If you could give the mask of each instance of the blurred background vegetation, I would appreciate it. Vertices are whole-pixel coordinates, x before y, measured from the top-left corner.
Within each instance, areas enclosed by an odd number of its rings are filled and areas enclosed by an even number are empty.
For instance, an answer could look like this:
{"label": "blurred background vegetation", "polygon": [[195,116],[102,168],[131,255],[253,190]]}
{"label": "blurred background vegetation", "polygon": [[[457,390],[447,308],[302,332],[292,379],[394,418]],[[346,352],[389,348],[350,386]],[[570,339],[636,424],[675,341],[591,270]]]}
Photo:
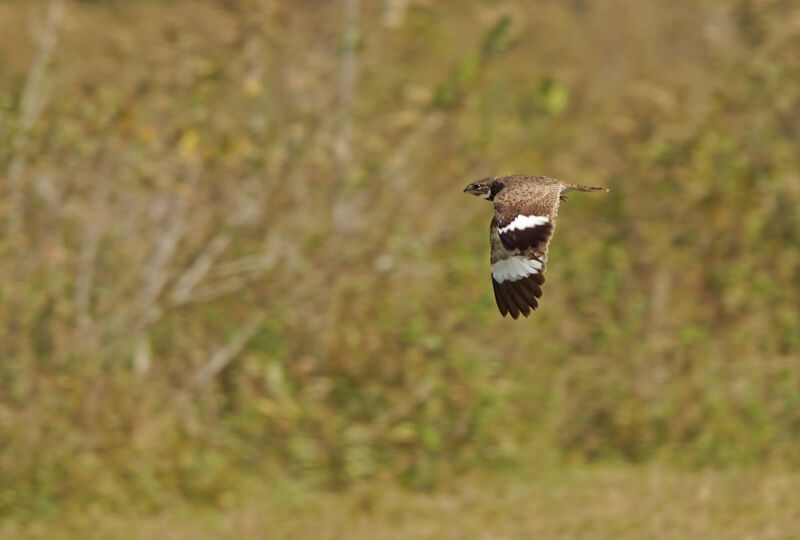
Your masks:
{"label": "blurred background vegetation", "polygon": [[[338,488],[380,479],[416,488],[433,488],[462,471],[509,471],[600,463],[644,463],[686,470],[751,466],[788,470],[800,465],[800,37],[800,4],[784,0],[569,1],[447,0],[7,1],[0,8],[0,515],[40,516],[67,505],[152,510],[176,499],[213,507],[234,502],[242,487],[280,474]],[[484,176],[511,173],[540,174],[612,189],[608,195],[574,196],[561,208],[541,309],[527,321],[502,320],[495,308],[488,272],[488,205],[460,193],[465,184]]]}

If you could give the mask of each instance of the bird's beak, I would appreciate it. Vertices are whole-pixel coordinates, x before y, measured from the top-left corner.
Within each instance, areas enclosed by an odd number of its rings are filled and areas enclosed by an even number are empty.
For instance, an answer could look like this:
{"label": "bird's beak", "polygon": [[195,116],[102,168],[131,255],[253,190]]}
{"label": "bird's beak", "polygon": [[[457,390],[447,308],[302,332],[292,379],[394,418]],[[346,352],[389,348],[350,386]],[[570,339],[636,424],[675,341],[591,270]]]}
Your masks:
{"label": "bird's beak", "polygon": [[463,192],[468,192],[472,191],[472,183],[464,188]]}

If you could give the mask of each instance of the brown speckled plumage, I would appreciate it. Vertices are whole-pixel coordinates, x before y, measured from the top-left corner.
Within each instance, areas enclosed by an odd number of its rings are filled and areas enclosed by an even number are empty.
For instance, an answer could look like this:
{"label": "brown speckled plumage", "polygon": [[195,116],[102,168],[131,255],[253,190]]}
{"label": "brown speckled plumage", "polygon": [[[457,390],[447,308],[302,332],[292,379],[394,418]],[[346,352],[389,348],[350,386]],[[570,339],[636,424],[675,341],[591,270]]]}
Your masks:
{"label": "brown speckled plumage", "polygon": [[521,312],[526,317],[538,307],[538,300],[541,296],[549,244],[554,228],[559,205],[563,193],[571,190],[582,191],[608,190],[604,188],[584,186],[545,177],[513,175],[512,176],[490,177],[468,185],[464,190],[494,202],[495,215],[490,224],[490,257],[493,287],[498,308],[503,316],[510,314],[515,320]]}

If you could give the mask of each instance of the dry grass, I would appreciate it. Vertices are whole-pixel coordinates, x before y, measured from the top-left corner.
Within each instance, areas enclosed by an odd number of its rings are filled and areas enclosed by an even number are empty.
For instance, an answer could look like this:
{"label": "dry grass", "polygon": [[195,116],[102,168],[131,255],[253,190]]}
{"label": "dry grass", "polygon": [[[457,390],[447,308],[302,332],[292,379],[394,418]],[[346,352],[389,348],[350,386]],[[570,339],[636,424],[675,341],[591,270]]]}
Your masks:
{"label": "dry grass", "polygon": [[725,539],[790,540],[800,533],[800,475],[760,471],[679,473],[658,468],[611,467],[510,478],[502,475],[482,476],[474,474],[444,484],[434,493],[420,493],[399,489],[395,485],[373,483],[342,493],[324,493],[290,485],[278,486],[224,512],[181,508],[151,516],[123,516],[90,511],[34,524],[0,527],[4,539],[63,538],[198,540],[217,538],[325,539],[501,539],[530,538],[563,539]]}

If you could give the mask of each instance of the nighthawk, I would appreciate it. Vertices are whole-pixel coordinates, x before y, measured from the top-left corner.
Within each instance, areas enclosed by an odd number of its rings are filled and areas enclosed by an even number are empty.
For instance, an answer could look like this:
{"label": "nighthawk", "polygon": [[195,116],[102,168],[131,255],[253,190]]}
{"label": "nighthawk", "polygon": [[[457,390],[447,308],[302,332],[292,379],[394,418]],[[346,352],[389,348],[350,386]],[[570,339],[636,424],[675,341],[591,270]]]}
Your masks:
{"label": "nighthawk", "polygon": [[538,300],[542,295],[549,243],[554,229],[559,203],[564,198],[563,194],[570,191],[608,191],[607,188],[583,186],[546,177],[514,175],[510,176],[488,177],[468,185],[464,191],[493,202],[495,214],[490,223],[490,257],[493,289],[498,308],[504,317],[509,313],[516,320],[521,313],[527,317],[538,307]]}

